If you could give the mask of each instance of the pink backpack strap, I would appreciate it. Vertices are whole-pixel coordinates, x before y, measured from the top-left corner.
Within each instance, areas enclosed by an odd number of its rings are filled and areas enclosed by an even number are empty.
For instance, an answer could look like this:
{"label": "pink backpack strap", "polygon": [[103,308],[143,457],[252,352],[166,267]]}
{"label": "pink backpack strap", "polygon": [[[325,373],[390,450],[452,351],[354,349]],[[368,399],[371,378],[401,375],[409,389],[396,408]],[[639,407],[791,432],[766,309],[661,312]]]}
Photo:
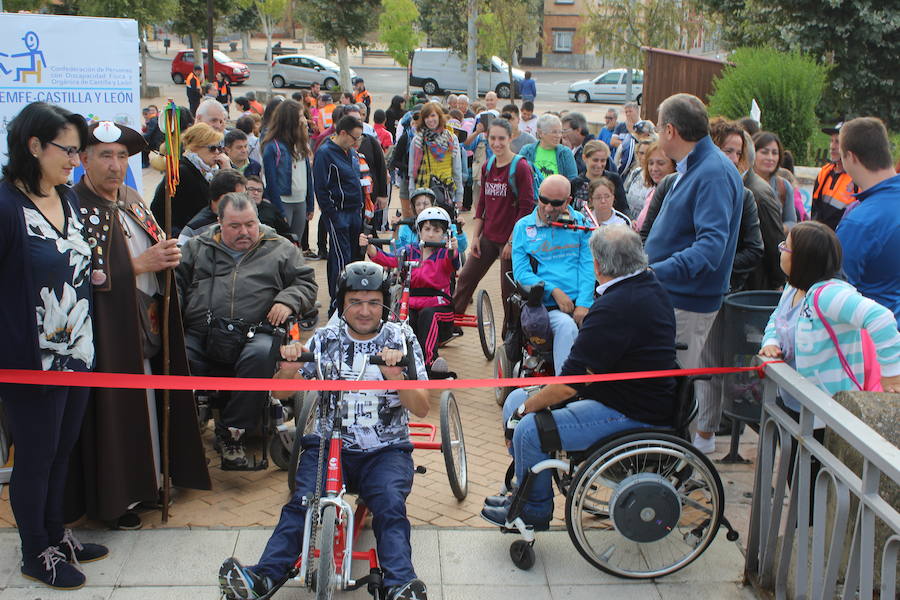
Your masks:
{"label": "pink backpack strap", "polygon": [[845,372],[853,382],[859,390],[863,390],[864,388],[857,379],[852,371],[849,364],[841,350],[837,337],[833,329],[824,316],[819,306],[819,297],[823,289],[831,284],[825,284],[818,288],[814,294],[813,299],[813,305],[817,314],[824,326],[835,348],[842,366]]}

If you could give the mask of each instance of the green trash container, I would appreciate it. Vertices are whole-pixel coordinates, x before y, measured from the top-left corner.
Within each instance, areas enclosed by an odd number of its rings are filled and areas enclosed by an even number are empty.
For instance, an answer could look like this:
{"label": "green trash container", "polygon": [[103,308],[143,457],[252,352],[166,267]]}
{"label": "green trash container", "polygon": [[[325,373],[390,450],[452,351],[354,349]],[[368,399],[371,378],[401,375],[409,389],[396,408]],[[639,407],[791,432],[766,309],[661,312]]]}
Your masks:
{"label": "green trash container", "polygon": [[[760,348],[764,332],[770,316],[779,302],[781,292],[765,290],[738,292],[725,297],[723,306],[725,322],[723,345],[723,365],[739,367],[752,366]],[[760,421],[762,393],[762,384],[757,374],[753,372],[745,372],[725,375],[723,413],[734,420],[756,423]]]}

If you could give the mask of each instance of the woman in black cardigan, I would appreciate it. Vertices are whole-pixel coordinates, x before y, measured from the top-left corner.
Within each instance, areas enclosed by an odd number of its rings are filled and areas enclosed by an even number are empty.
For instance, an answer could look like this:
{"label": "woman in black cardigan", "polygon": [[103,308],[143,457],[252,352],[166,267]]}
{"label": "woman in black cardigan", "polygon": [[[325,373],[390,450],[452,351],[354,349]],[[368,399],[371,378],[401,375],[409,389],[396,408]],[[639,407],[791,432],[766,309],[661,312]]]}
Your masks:
{"label": "woman in black cardigan", "polygon": [[[209,182],[219,169],[231,166],[224,152],[223,134],[204,123],[197,123],[185,130],[181,136],[184,152],[179,162],[179,182],[172,200],[172,208],[171,237],[177,237],[182,229],[196,213],[207,207],[209,200]],[[165,177],[156,189],[151,209],[158,223],[168,232],[169,224],[165,222]]]}

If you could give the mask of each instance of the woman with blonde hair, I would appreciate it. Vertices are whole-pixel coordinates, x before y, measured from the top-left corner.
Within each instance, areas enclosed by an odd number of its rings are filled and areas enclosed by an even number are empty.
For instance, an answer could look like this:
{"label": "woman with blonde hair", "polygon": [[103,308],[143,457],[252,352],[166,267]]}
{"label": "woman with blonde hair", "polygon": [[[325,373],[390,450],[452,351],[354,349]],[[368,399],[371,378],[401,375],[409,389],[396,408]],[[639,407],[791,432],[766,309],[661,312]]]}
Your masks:
{"label": "woman with blonde hair", "polygon": [[436,193],[436,205],[460,207],[463,195],[463,186],[459,138],[446,126],[447,116],[438,102],[429,102],[423,105],[418,122],[419,126],[412,143],[409,165],[409,187],[410,195],[416,188],[429,188]]}
{"label": "woman with blonde hair", "polygon": [[151,205],[151,209],[159,224],[167,231],[171,225],[171,237],[177,237],[181,230],[194,215],[208,205],[209,183],[220,168],[230,168],[230,161],[224,153],[224,135],[205,123],[196,123],[182,133],[181,140],[184,152],[179,162],[179,172],[180,180],[171,202],[172,218],[171,224],[165,223],[165,178],[158,186]]}
{"label": "woman with blonde hair", "polygon": [[648,190],[644,205],[634,224],[635,229],[639,232],[643,241],[645,242],[653,222],[661,207],[662,198],[657,198],[656,191],[662,179],[671,174],[675,173],[676,167],[675,161],[667,157],[657,141],[648,148],[642,161],[642,168],[645,184]]}

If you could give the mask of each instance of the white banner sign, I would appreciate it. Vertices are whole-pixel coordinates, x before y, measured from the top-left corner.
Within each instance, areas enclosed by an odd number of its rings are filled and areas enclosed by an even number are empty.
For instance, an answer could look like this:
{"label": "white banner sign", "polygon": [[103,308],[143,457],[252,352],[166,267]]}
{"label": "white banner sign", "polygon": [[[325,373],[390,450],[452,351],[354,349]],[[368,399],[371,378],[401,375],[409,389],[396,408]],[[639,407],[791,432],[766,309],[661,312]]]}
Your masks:
{"label": "white banner sign", "polygon": [[[139,45],[137,25],[135,20],[45,15],[0,13],[0,165],[7,160],[7,126],[23,107],[32,102],[40,101],[61,106],[90,120],[111,120],[141,131],[139,80]],[[125,181],[129,185],[141,191],[141,157],[137,155],[130,159],[130,169]],[[81,167],[75,170],[75,179],[80,178]]]}

